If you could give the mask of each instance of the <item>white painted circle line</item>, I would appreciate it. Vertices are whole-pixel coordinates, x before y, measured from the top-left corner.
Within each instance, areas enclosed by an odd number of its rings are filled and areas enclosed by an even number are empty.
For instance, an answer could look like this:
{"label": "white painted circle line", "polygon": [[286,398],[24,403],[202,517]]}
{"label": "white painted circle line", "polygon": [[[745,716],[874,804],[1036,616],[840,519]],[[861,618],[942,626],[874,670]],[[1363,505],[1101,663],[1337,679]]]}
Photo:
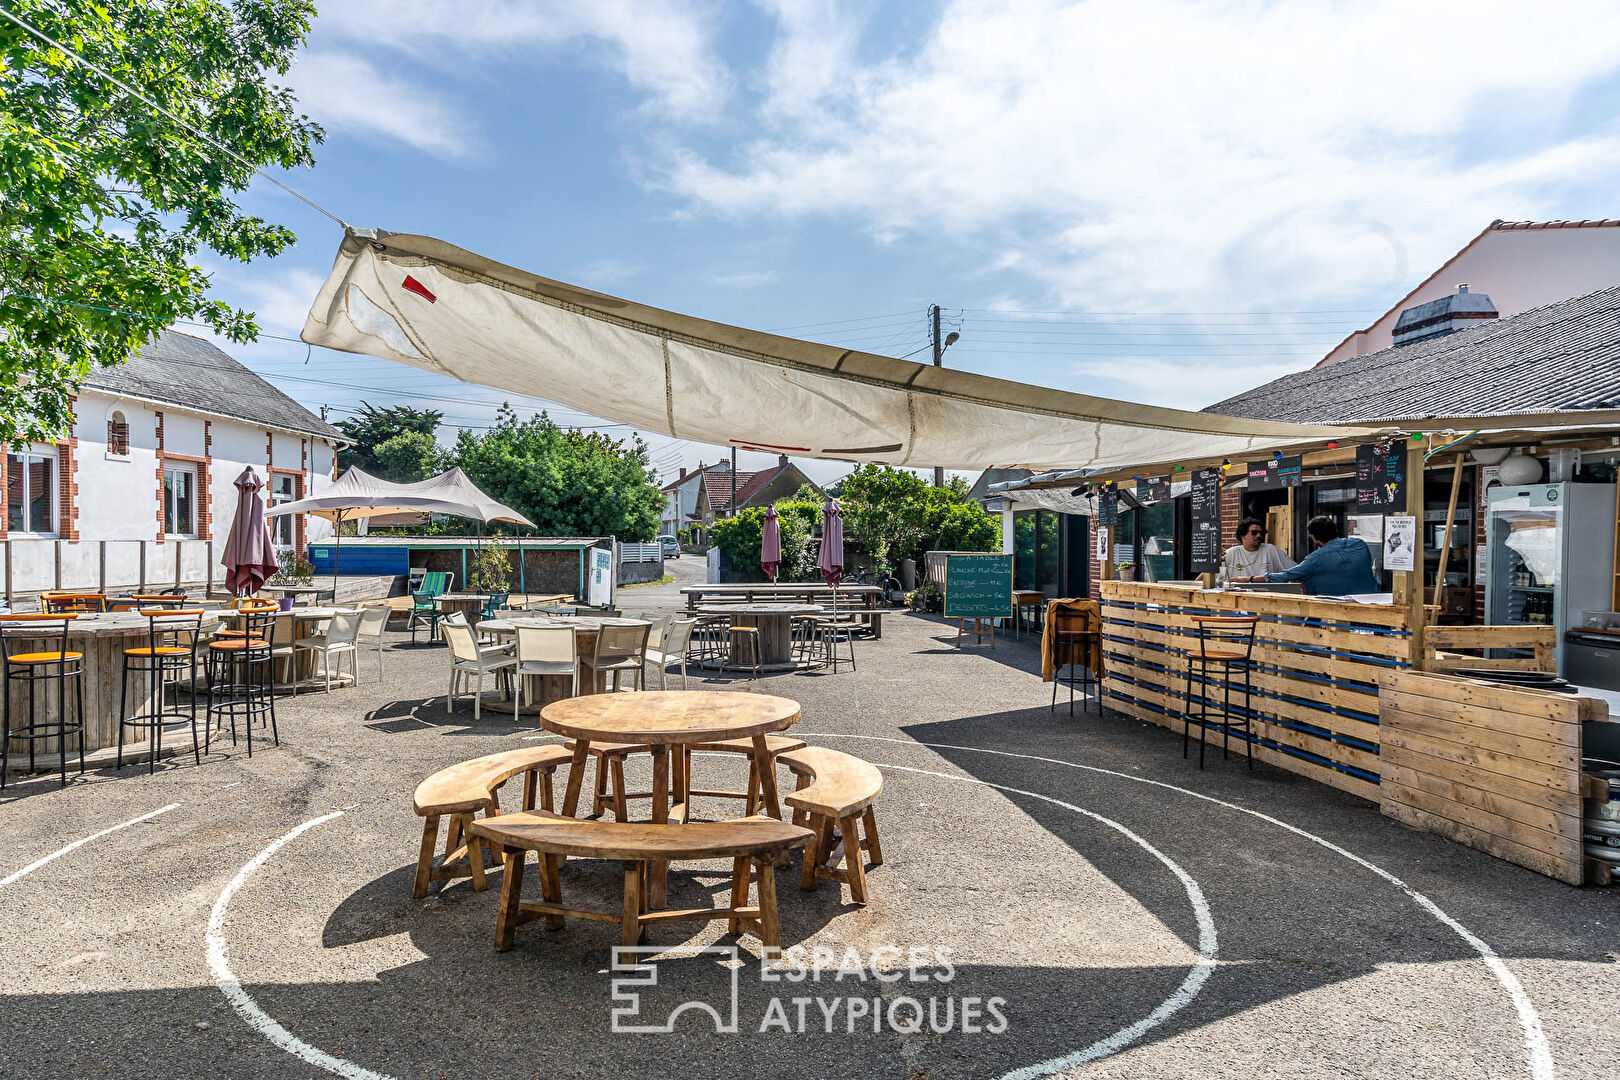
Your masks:
{"label": "white painted circle line", "polygon": [[283,846],[311,828],[344,815],[342,811],[335,811],[303,823],[274,841],[240,869],[222,891],[213,906],[205,935],[207,959],[211,975],[234,1010],[248,1025],[279,1048],[318,1068],[350,1080],[394,1080],[389,1077],[327,1053],[297,1038],[264,1012],[242,987],[229,966],[225,933],[226,917],[230,901],[256,871]]}
{"label": "white painted circle line", "polygon": [[1044,794],[969,777],[884,763],[874,763],[877,767],[979,785],[1009,793],[1038,799],[1083,815],[1114,830],[1135,843],[1167,867],[1183,885],[1193,910],[1198,928],[1198,959],[1176,990],[1147,1016],[1082,1049],[1007,1072],[998,1080],[1036,1080],[1119,1052],[1165,1021],[1193,1000],[1215,969],[1218,946],[1217,932],[1207,901],[1195,879],[1174,861],[1143,838],[1122,824],[1095,812]]}
{"label": "white painted circle line", "polygon": [[0,880],[0,888],[10,885],[26,875],[94,840],[156,817],[179,807],[181,804],[175,803],[128,820],[75,841]]}
{"label": "white painted circle line", "polygon": [[1512,1001],[1522,1033],[1531,1077],[1535,1080],[1553,1080],[1555,1069],[1548,1042],[1536,1009],[1516,977],[1489,945],[1470,931],[1423,894],[1418,892],[1395,875],[1328,840],[1275,817],[1179,786],[1109,769],[1035,755],[948,744],[938,744],[890,737],[849,734],[800,732],[811,737],[860,739],[945,750],[957,750],[1059,765],[1158,787],[1258,818],[1327,849],[1368,870],[1399,889],[1440,922],[1455,932],[1475,950]]}

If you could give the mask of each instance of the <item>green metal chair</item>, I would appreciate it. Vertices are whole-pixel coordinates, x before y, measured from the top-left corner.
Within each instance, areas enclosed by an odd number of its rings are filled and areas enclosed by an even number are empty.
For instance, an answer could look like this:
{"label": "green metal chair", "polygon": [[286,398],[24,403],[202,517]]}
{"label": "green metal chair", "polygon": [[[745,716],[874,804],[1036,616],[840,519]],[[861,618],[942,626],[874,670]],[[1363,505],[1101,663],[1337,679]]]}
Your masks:
{"label": "green metal chair", "polygon": [[417,626],[427,625],[430,643],[436,636],[441,613],[437,606],[437,598],[450,591],[454,575],[449,572],[430,572],[424,575],[419,589],[412,593],[413,605],[408,614],[407,627],[411,632],[413,646],[416,640]]}

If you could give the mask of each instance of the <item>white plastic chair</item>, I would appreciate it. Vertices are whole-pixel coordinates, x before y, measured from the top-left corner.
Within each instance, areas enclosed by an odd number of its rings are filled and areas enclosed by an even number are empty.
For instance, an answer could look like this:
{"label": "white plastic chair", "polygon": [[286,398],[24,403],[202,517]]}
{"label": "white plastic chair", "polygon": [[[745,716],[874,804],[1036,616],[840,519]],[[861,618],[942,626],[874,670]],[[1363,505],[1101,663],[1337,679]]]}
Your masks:
{"label": "white plastic chair", "polygon": [[693,629],[697,625],[695,621],[675,619],[668,624],[658,648],[649,647],[646,651],[646,661],[654,665],[659,674],[659,690],[666,689],[666,666],[673,661],[680,664],[681,688],[687,689],[687,661]]}
{"label": "white plastic chair", "polygon": [[378,658],[379,682],[383,677],[383,637],[386,625],[392,613],[391,608],[385,604],[367,606],[361,611],[356,643],[368,642],[375,648]]}
{"label": "white plastic chair", "polygon": [[516,627],[517,687],[517,709],[522,712],[524,680],[531,676],[568,676],[572,681],[570,697],[579,695],[579,670],[576,638],[573,626],[561,625],[545,627],[522,626]]}
{"label": "white plastic chair", "polygon": [[355,643],[360,627],[361,616],[357,613],[335,614],[327,623],[325,632],[316,636],[295,639],[294,648],[320,654],[326,693],[330,693],[333,656],[337,655],[340,665],[345,655],[349,656],[356,683],[358,683],[358,651]]}
{"label": "white plastic chair", "polygon": [[447,619],[440,622],[443,635],[450,648],[452,667],[447,704],[448,711],[454,712],[458,683],[463,683],[470,678],[476,677],[474,696],[474,718],[479,720],[484,675],[495,674],[498,679],[501,672],[516,667],[518,660],[510,651],[511,645],[480,646],[464,622],[456,623]]}

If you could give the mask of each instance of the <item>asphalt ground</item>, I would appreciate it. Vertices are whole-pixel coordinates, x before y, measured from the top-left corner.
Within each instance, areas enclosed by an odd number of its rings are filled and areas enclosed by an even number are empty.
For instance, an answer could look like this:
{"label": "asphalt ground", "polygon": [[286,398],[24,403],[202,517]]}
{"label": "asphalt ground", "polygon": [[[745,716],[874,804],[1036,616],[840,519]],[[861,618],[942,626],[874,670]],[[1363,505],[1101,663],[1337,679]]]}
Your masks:
{"label": "asphalt ground", "polygon": [[[880,641],[858,643],[858,671],[691,684],[779,694],[802,702],[801,736],[880,764],[886,785],[877,807],[886,863],[869,872],[870,904],[858,908],[831,881],[801,893],[796,864],[778,872],[786,960],[774,982],[762,976],[755,938],[725,936],[723,923],[654,926],[658,986],[643,986],[626,1024],[656,1026],[689,1001],[667,1034],[614,1031],[613,926],[574,920],[558,932],[530,923],[506,954],[491,949],[500,873],[479,893],[464,878],[418,902],[409,896],[420,829],[409,795],[423,775],[543,735],[533,721],[445,708],[446,652],[390,634],[381,681],[369,656],[358,688],[281,700],[279,748],[218,747],[206,759],[92,774],[61,791],[51,779],[11,786],[0,801],[0,881],[77,841],[155,810],[0,886],[0,1077],[637,1077],[956,1078],[1061,1074],[1094,1077],[1620,1077],[1620,909],[1614,889],[1575,889],[1382,818],[1373,805],[1275,769],[1214,757],[1203,771],[1181,757],[1179,736],[1124,716],[1051,712],[1033,639],[959,650],[943,621],[895,613]],[[568,902],[617,909],[618,866],[573,859],[563,877]],[[671,871],[671,905],[719,904],[730,867],[696,863]],[[706,757],[695,764],[703,786],[741,786],[739,759]],[[622,608],[674,607],[680,582],[621,593]],[[699,815],[726,816],[736,804],[699,802]],[[683,581],[702,571],[690,557],[670,565]],[[632,788],[649,781],[644,758],[630,766]]]}

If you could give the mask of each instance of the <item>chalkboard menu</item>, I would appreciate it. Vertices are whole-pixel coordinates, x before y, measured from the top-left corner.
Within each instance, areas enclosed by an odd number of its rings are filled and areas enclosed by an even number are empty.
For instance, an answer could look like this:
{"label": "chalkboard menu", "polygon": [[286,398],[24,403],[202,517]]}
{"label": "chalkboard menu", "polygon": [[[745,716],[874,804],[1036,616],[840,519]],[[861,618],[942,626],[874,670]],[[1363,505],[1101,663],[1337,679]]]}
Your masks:
{"label": "chalkboard menu", "polygon": [[1385,444],[1365,444],[1357,446],[1356,459],[1357,487],[1357,506],[1360,511],[1386,514],[1406,510],[1406,458],[1404,445],[1398,442]]}
{"label": "chalkboard menu", "polygon": [[1302,478],[1302,457],[1292,456],[1247,463],[1248,490],[1253,491],[1273,490],[1299,486]]}
{"label": "chalkboard menu", "polygon": [[1194,473],[1191,484],[1190,501],[1191,527],[1189,549],[1189,568],[1191,573],[1216,572],[1221,563],[1220,504],[1220,472],[1216,469],[1203,469]]}
{"label": "chalkboard menu", "polygon": [[1166,501],[1170,498],[1171,483],[1168,477],[1137,479],[1135,493],[1138,504],[1144,506]]}
{"label": "chalkboard menu", "polygon": [[944,616],[952,618],[1010,617],[1012,613],[1013,559],[1012,554],[948,554],[945,559]]}
{"label": "chalkboard menu", "polygon": [[1097,500],[1098,512],[1097,521],[1098,527],[1112,527],[1118,525],[1118,490],[1110,486],[1104,488],[1098,493]]}

